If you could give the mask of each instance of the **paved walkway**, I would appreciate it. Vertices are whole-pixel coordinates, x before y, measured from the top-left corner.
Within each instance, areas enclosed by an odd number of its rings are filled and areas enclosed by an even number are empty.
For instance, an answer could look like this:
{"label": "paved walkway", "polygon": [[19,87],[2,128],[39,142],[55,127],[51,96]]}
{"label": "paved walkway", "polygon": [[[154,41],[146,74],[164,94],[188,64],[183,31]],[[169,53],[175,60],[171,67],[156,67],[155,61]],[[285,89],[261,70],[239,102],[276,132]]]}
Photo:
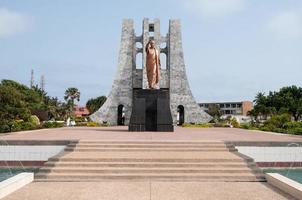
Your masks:
{"label": "paved walkway", "polygon": [[2,200],[70,200],[68,199],[77,200],[237,200],[287,200],[292,198],[272,188],[266,183],[231,182],[226,183],[220,182],[136,182],[59,182],[35,182],[28,185]]}
{"label": "paved walkway", "polygon": [[[112,200],[146,200],[173,200],[229,200],[238,199],[243,200],[272,199],[277,200],[294,199],[279,190],[270,186],[266,183],[252,182],[169,182],[145,181],[141,182],[127,181],[109,181],[107,182],[35,182],[28,185],[3,199],[6,200],[16,200],[20,199],[27,200],[39,200],[43,199],[52,200],[68,199],[79,200],[93,199]],[[65,128],[31,131],[1,135],[0,140],[124,140],[156,140],[160,141],[171,140],[183,140],[232,141],[275,141],[302,142],[302,137],[261,132],[238,129],[222,128],[186,128],[176,127],[174,133],[146,132],[128,132],[126,127],[102,127],[98,128],[92,127],[76,127],[72,128]]]}
{"label": "paved walkway", "polygon": [[87,140],[204,140],[227,141],[279,141],[302,142],[302,136],[287,135],[257,131],[240,129],[230,128],[188,128],[176,127],[174,132],[128,132],[126,126],[120,126],[118,127],[73,127],[69,128],[47,129],[14,133],[7,135],[0,135],[0,140],[78,140],[82,139]]}

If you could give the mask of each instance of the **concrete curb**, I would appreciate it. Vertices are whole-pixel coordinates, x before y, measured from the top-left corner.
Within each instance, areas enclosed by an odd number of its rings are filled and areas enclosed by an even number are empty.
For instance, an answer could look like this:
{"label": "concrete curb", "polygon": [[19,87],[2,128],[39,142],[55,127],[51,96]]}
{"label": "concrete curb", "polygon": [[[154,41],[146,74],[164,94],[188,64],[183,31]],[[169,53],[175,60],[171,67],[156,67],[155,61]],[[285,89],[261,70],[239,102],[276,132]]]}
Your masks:
{"label": "concrete curb", "polygon": [[293,180],[281,175],[277,173],[267,173],[265,176],[268,183],[278,188],[284,192],[289,194],[298,199],[302,199],[302,184],[299,183]]}
{"label": "concrete curb", "polygon": [[1,182],[0,183],[0,199],[12,193],[26,185],[30,183],[34,180],[34,173],[29,173],[25,172],[27,173],[21,173],[10,178]]}

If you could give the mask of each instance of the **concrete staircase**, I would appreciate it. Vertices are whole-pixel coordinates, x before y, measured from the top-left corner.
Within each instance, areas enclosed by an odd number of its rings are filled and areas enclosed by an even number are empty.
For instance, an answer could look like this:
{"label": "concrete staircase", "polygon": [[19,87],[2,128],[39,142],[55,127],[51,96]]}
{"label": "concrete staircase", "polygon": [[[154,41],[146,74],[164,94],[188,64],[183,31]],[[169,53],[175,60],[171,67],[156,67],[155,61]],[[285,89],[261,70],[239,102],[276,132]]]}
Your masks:
{"label": "concrete staircase", "polygon": [[222,142],[212,141],[114,141],[81,141],[78,143],[72,143],[67,146],[63,155],[49,159],[46,163],[35,176],[35,181],[98,181],[121,180],[146,180],[169,181],[265,181],[263,174],[256,166],[252,159],[244,158],[240,157],[233,146]]}

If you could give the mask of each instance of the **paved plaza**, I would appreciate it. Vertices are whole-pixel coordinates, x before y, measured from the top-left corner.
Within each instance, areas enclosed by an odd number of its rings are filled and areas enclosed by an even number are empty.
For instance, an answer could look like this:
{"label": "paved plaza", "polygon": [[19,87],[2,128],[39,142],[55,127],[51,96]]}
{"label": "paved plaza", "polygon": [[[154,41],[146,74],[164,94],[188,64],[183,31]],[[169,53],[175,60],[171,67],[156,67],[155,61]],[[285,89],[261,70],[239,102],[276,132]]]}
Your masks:
{"label": "paved plaza", "polygon": [[175,127],[175,132],[128,132],[128,127],[124,126],[118,126],[114,127],[72,127],[68,128],[46,129],[13,133],[6,135],[0,136],[0,140],[192,140],[235,141],[261,141],[298,142],[302,142],[302,137],[300,136],[279,134],[259,131],[230,128],[189,128]]}
{"label": "paved plaza", "polygon": [[[33,182],[3,199],[6,200],[36,200],[45,199],[52,200],[65,199],[84,200],[89,199],[128,200],[142,200],[146,199],[159,200],[203,200],[238,199],[243,200],[272,199],[276,200],[295,199],[264,182],[235,182],[213,181],[170,181],[146,180],[139,181],[123,179],[125,180],[116,180],[80,182],[68,182],[64,181],[52,182]],[[0,140],[69,140],[92,141],[158,141],[175,141],[179,142],[186,141],[202,141],[206,142],[233,141],[253,141],[302,142],[302,137],[298,136],[285,135],[265,132],[226,128],[186,128],[176,127],[174,133],[154,132],[128,132],[126,127],[72,127],[70,128],[48,129],[14,133],[0,136]],[[209,159],[219,159],[220,152],[201,152],[197,153],[192,153],[193,157],[203,157]],[[85,153],[80,151],[65,154],[65,159],[71,158],[75,155],[85,157]],[[127,152],[114,153],[111,155],[126,157]],[[226,155],[236,158],[235,154],[229,151]],[[158,157],[165,155],[160,153],[149,154]],[[129,155],[135,154],[139,157],[140,153],[129,152]],[[100,152],[97,156],[104,157],[105,154]],[[174,157],[179,159],[176,153]]]}
{"label": "paved plaza", "polygon": [[4,199],[5,200],[66,200],[72,199],[73,200],[283,200],[294,199],[273,188],[266,183],[230,182],[226,183],[222,182],[144,182],[58,182],[35,182],[28,185]]}

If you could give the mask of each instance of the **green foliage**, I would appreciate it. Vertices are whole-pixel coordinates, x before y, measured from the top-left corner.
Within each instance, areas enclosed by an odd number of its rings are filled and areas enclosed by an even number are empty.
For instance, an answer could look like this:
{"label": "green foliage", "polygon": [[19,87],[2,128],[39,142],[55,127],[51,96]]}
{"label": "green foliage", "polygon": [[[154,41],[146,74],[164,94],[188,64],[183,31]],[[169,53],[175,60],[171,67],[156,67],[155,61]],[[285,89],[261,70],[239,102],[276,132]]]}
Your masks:
{"label": "green foliage", "polygon": [[105,97],[107,96],[100,96],[96,98],[92,98],[88,100],[86,104],[86,108],[88,109],[90,113],[93,113],[97,111],[105,102],[107,98]]}
{"label": "green foliage", "polygon": [[250,112],[250,115],[256,118],[259,116],[261,116],[265,118],[269,116],[273,116],[274,115],[287,113],[291,115],[297,122],[302,115],[302,87],[292,86],[289,87],[284,87],[279,90],[280,91],[274,92],[270,91],[268,95],[266,95],[263,93],[258,93],[256,96],[255,101],[254,99],[255,104],[254,108],[252,112]]}
{"label": "green foliage", "polygon": [[38,127],[34,124],[30,122],[26,122],[22,120],[15,120],[5,124],[2,128],[1,132],[13,132],[29,130],[33,130],[37,128]]}
{"label": "green foliage", "polygon": [[213,126],[213,124],[209,123],[194,124],[185,123],[181,126],[187,128],[212,128]]}
{"label": "green foliage", "polygon": [[100,124],[102,123],[92,122],[80,122],[75,124],[77,125],[75,126],[80,126],[95,127],[107,127],[110,125],[106,123]]}
{"label": "green foliage", "polygon": [[233,118],[232,117],[231,122],[232,127],[237,128],[241,127],[240,126],[239,123],[236,119],[237,118]]}
{"label": "green foliage", "polygon": [[6,123],[1,123],[0,126],[0,133],[5,133],[10,132],[10,128],[8,124]]}
{"label": "green foliage", "polygon": [[21,123],[21,130],[33,130],[37,128],[37,125],[33,123],[29,122],[25,122]]}
{"label": "green foliage", "polygon": [[40,125],[40,121],[38,117],[35,115],[31,115],[29,119],[29,123],[30,122],[36,126]]}
{"label": "green foliage", "polygon": [[97,127],[102,126],[98,123],[94,122],[87,122],[87,126],[90,127]]}
{"label": "green foliage", "polygon": [[291,122],[290,115],[286,114],[281,114],[283,115],[275,115],[273,116],[268,120],[264,122],[264,126],[273,126],[277,128],[283,128],[286,123]]}
{"label": "green foliage", "polygon": [[[24,130],[30,130],[34,128],[32,125],[38,126],[39,122],[39,117],[42,117],[41,112],[43,115],[43,120],[47,120],[51,118],[60,119],[65,119],[68,113],[67,110],[68,109],[67,104],[62,103],[56,98],[48,96],[46,92],[35,86],[31,88],[17,82],[10,80],[2,80],[0,84],[0,132],[4,132]],[[19,119],[23,120],[24,122],[18,122]],[[38,115],[34,117],[30,115]]]}
{"label": "green foliage", "polygon": [[289,134],[302,135],[302,127],[296,127],[294,128],[285,130],[287,131],[285,132]]}
{"label": "green foliage", "polygon": [[44,123],[43,123],[42,127],[45,128],[57,128],[64,127],[64,123],[53,121],[55,122],[49,121]]}
{"label": "green foliage", "polygon": [[88,126],[86,125],[90,122],[77,122],[75,126]]}
{"label": "green foliage", "polygon": [[252,129],[252,125],[249,123],[241,123],[239,127],[239,128],[246,129]]}
{"label": "green foliage", "polygon": [[80,99],[80,93],[78,89],[73,87],[66,89],[64,98],[67,103],[68,116],[69,114],[70,116],[72,112],[74,107],[74,102],[75,100],[79,101]]}
{"label": "green foliage", "polygon": [[289,122],[285,123],[283,127],[286,129],[287,129],[302,128],[302,122]]}
{"label": "green foliage", "polygon": [[267,131],[280,133],[293,134],[302,134],[302,122],[292,122],[290,118],[291,118],[289,114],[282,114],[280,115],[275,115],[273,116],[262,125],[259,129],[263,131]]}
{"label": "green foliage", "polygon": [[223,122],[218,122],[214,124],[214,127],[228,128],[230,127],[230,124],[228,122],[222,121]]}
{"label": "green foliage", "polygon": [[222,114],[220,108],[221,107],[217,104],[209,104],[208,110],[207,113],[213,117],[213,118],[218,119],[220,118]]}
{"label": "green foliage", "polygon": [[27,120],[30,116],[30,110],[27,105],[27,102],[25,101],[25,97],[15,88],[9,84],[4,84],[2,83],[6,81],[2,81],[0,85],[0,104],[1,102],[0,111],[0,121],[11,121],[17,119],[22,119]]}
{"label": "green foliage", "polygon": [[77,123],[82,122],[86,122],[86,118],[84,117],[76,117],[71,119],[73,120]]}

